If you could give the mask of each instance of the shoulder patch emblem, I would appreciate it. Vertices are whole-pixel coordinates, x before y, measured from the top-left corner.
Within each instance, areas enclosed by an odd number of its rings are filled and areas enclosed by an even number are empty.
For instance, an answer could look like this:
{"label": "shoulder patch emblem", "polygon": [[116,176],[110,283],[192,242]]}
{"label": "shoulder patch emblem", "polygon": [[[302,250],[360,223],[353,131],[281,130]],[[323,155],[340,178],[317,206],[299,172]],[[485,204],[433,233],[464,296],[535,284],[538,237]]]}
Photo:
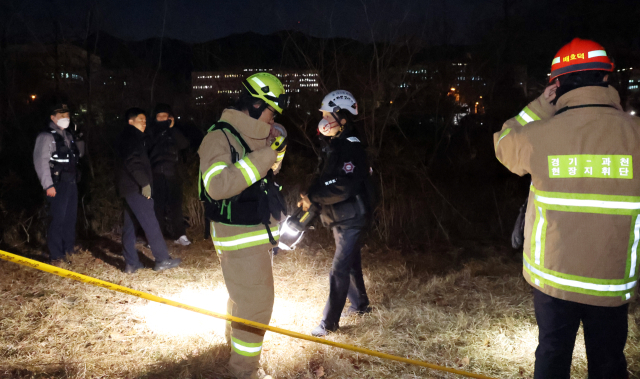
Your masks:
{"label": "shoulder patch emblem", "polygon": [[343,171],[348,174],[349,173],[353,173],[355,168],[355,164],[354,166],[352,162],[345,162],[343,166]]}
{"label": "shoulder patch emblem", "polygon": [[360,140],[356,137],[348,137],[347,140],[351,142],[360,142]]}

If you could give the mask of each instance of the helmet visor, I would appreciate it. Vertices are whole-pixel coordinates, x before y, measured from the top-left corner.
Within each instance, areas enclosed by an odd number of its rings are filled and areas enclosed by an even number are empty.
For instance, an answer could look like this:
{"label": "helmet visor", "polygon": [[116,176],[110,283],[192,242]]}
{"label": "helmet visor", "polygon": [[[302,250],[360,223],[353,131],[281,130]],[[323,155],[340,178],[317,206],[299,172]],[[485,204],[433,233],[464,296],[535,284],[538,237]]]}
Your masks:
{"label": "helmet visor", "polygon": [[277,97],[266,95],[264,95],[265,98],[273,102],[280,108],[284,110],[288,108],[290,103],[290,97],[288,94],[282,93],[284,94],[281,94]]}

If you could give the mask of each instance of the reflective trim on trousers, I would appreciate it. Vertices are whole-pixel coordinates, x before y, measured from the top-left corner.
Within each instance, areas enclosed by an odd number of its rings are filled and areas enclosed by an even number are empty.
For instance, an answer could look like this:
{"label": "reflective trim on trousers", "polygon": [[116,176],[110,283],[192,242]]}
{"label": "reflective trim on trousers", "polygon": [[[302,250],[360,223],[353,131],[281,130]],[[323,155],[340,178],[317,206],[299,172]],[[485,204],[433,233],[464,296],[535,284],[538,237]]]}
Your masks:
{"label": "reflective trim on trousers", "polygon": [[259,355],[262,349],[262,342],[258,343],[249,343],[245,342],[231,336],[231,346],[235,352],[241,355],[250,357]]}

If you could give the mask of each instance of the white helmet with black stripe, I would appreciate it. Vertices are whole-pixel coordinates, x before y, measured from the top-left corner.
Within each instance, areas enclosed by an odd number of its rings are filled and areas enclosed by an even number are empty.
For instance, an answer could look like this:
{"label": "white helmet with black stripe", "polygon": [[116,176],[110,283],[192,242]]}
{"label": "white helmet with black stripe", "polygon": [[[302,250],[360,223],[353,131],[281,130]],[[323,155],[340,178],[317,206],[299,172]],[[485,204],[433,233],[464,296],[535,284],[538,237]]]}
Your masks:
{"label": "white helmet with black stripe", "polygon": [[353,95],[349,92],[345,90],[337,90],[330,93],[325,96],[322,102],[321,108],[318,110],[329,112],[335,114],[341,110],[346,110],[350,112],[354,116],[358,115],[358,110],[357,103]]}

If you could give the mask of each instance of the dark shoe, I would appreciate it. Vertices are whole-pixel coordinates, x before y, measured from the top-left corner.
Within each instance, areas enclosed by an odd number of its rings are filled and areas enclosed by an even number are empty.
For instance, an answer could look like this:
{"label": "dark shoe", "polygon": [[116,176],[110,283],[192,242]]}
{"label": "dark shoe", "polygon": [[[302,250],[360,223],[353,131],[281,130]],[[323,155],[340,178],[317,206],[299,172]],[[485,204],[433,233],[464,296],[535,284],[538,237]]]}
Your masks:
{"label": "dark shoe", "polygon": [[126,266],[124,272],[124,273],[128,274],[132,274],[136,272],[139,269],[143,268],[144,266],[140,264],[141,265],[132,265],[126,264]]}
{"label": "dark shoe", "polygon": [[173,268],[178,267],[181,262],[181,258],[171,258],[166,260],[156,263],[153,270],[156,271],[161,271]]}
{"label": "dark shoe", "polygon": [[358,315],[362,315],[366,314],[371,313],[372,309],[369,305],[363,310],[362,311],[351,309],[353,308],[348,308],[346,312],[341,313],[341,318],[349,317],[351,316]]}
{"label": "dark shoe", "polygon": [[325,325],[321,323],[321,324],[316,327],[311,331],[311,335],[315,337],[324,337],[330,333],[331,332],[335,332],[338,328],[338,326],[337,326],[333,328],[329,328],[325,327]]}

